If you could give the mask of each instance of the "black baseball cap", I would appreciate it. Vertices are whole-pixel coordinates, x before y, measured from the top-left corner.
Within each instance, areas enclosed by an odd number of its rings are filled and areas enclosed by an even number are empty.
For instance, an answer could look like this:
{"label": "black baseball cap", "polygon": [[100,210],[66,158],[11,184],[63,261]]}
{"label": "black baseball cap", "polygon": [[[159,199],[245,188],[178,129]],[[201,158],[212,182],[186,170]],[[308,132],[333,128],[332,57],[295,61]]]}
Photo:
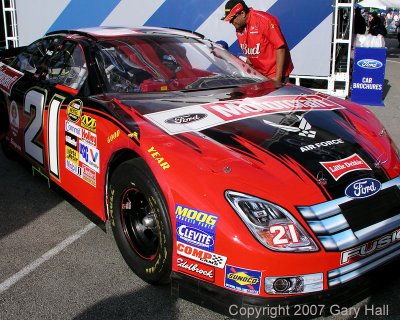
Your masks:
{"label": "black baseball cap", "polygon": [[243,0],[230,0],[226,3],[225,8],[225,16],[220,19],[226,21],[230,22],[233,17],[237,14],[244,10],[247,12],[248,11],[248,7]]}

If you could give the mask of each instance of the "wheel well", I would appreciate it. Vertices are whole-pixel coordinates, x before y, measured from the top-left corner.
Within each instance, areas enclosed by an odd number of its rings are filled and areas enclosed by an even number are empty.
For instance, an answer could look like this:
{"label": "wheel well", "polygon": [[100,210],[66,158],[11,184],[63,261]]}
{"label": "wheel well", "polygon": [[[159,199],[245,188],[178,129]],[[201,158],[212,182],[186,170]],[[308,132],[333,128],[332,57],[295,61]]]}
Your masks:
{"label": "wheel well", "polygon": [[113,154],[110,161],[109,161],[107,173],[106,178],[106,186],[105,190],[106,196],[104,197],[105,201],[106,215],[106,221],[109,220],[108,199],[108,194],[109,182],[112,175],[117,167],[124,162],[133,159],[141,157],[137,154],[137,153],[130,149],[122,149]]}

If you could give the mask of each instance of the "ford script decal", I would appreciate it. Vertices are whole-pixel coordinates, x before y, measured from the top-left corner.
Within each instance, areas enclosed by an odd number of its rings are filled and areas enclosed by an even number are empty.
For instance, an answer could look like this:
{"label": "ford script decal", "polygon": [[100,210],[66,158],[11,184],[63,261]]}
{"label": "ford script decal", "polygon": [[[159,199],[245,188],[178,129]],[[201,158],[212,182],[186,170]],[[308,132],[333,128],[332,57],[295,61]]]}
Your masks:
{"label": "ford script decal", "polygon": [[346,196],[356,199],[369,197],[375,194],[380,191],[381,187],[381,183],[378,180],[370,178],[365,178],[356,181],[352,183],[346,187],[345,192]]}
{"label": "ford script decal", "polygon": [[377,60],[371,59],[361,59],[363,60],[359,60],[357,63],[358,66],[365,69],[378,69],[382,67],[383,65],[383,63]]}
{"label": "ford script decal", "polygon": [[184,124],[192,122],[201,120],[207,117],[207,114],[197,113],[199,114],[189,114],[178,116],[165,120],[166,123],[179,124]]}

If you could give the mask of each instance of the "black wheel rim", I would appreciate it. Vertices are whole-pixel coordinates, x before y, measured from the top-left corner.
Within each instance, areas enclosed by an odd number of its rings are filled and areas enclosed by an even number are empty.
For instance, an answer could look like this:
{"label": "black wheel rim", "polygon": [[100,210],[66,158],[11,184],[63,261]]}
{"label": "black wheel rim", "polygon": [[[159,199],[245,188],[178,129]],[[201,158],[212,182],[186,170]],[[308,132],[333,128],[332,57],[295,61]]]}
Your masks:
{"label": "black wheel rim", "polygon": [[127,240],[133,249],[142,259],[149,260],[153,260],[159,250],[159,230],[153,205],[149,201],[145,194],[139,190],[131,188],[125,191],[121,200],[121,221],[124,234]]}

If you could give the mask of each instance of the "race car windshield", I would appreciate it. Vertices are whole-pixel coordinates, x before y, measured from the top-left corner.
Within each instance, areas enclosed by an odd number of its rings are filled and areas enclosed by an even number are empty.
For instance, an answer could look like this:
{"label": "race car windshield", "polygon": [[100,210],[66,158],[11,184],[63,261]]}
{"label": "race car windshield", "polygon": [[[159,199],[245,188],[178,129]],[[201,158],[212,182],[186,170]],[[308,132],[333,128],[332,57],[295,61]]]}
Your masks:
{"label": "race car windshield", "polygon": [[122,92],[155,92],[166,91],[212,89],[262,82],[268,79],[256,71],[241,60],[212,42],[199,39],[171,36],[145,35],[113,40],[109,40],[98,43],[98,49],[96,53],[96,60],[105,83],[106,89],[109,93]]}

